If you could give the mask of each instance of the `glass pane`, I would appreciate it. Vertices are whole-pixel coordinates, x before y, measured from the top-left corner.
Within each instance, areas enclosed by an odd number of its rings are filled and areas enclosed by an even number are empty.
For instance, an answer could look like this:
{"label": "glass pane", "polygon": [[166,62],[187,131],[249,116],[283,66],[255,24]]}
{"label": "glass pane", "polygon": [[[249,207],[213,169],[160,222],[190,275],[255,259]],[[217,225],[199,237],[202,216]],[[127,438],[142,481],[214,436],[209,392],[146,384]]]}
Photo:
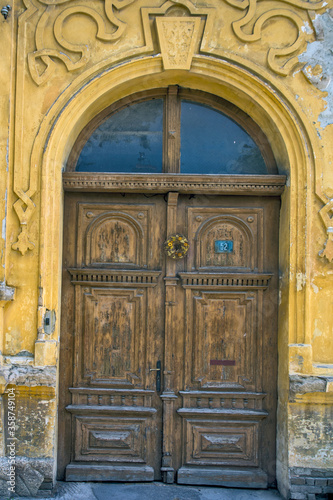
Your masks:
{"label": "glass pane", "polygon": [[206,106],[184,100],[181,104],[181,173],[202,174],[268,174],[267,169],[259,148],[247,133],[230,118],[215,110]]}
{"label": "glass pane", "polygon": [[96,129],[83,147],[76,166],[76,171],[85,172],[126,172],[147,173],[162,172],[163,103],[163,99],[157,99],[134,104],[114,114]]}

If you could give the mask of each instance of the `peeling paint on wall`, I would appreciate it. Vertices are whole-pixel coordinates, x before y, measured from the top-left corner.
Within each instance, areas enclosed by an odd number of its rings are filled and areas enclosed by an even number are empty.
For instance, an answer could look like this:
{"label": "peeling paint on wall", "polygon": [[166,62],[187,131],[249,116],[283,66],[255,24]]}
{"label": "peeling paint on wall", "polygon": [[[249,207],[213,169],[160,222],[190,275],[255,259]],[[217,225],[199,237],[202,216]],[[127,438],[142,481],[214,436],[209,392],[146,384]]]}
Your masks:
{"label": "peeling paint on wall", "polygon": [[301,291],[304,286],[305,286],[306,282],[306,274],[301,273],[297,273],[296,280],[296,285],[297,291]]}
{"label": "peeling paint on wall", "polygon": [[0,251],[1,253],[0,257],[2,264],[2,265],[5,270],[5,263],[4,254],[6,239],[6,231],[7,211],[7,189],[6,189],[4,197],[4,216],[2,220],[1,235]]}
{"label": "peeling paint on wall", "polygon": [[297,394],[303,394],[317,392],[325,392],[327,383],[326,379],[318,377],[310,376],[290,375],[289,382],[290,384],[289,393],[291,401]]}
{"label": "peeling paint on wall", "polygon": [[7,384],[23,385],[28,387],[39,386],[55,387],[56,383],[56,367],[47,366],[43,367],[24,366],[20,365],[9,364],[5,365],[1,369],[1,374],[5,377]]}
{"label": "peeling paint on wall", "polygon": [[328,468],[333,466],[333,456],[332,437],[333,433],[332,422],[332,406],[306,405],[299,407],[293,404],[291,407],[291,414],[289,424],[290,448],[290,467],[324,467]]}
{"label": "peeling paint on wall", "polygon": [[316,34],[316,42],[308,43],[306,51],[299,56],[299,61],[306,63],[302,71],[307,79],[320,90],[327,92],[327,96],[323,98],[326,103],[325,110],[319,116],[319,120],[320,124],[323,129],[333,122],[333,81],[332,77],[333,73],[333,9],[332,9],[321,15],[317,15],[313,20],[313,24]]}

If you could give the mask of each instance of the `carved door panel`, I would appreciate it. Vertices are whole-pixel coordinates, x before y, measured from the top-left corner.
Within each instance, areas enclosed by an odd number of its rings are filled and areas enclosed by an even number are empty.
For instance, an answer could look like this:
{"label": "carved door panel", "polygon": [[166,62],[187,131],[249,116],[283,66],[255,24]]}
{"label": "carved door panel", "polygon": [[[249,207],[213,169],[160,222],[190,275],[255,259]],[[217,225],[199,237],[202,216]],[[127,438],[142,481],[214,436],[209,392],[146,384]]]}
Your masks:
{"label": "carved door panel", "polygon": [[153,370],[163,357],[163,293],[163,256],[160,251],[165,237],[165,202],[162,195],[151,198],[134,195],[73,195],[67,197],[65,208],[63,311],[61,353],[61,383],[68,388],[60,394],[60,441],[59,476],[65,474],[66,480],[151,480],[160,478],[161,418],[161,404],[156,385],[160,373]]}
{"label": "carved door panel", "polygon": [[186,259],[179,264],[178,275],[182,298],[179,302],[184,314],[183,344],[177,362],[183,369],[176,382],[178,389],[177,413],[180,420],[181,449],[176,447],[175,458],[178,482],[186,484],[207,484],[264,488],[275,481],[276,350],[277,308],[277,243],[279,200],[272,198],[182,196],[178,201],[178,230],[187,235],[190,247]]}

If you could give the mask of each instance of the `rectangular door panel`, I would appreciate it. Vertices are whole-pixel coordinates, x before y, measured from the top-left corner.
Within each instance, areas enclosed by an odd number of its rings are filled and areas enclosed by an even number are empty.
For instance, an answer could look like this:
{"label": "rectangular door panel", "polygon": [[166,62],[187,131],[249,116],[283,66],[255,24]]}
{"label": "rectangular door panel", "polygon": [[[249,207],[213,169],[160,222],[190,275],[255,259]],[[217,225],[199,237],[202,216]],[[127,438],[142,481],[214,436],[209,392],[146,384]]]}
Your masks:
{"label": "rectangular door panel", "polygon": [[138,288],[86,287],[77,286],[77,312],[78,316],[77,353],[78,365],[76,383],[81,385],[85,383],[92,384],[108,384],[115,385],[120,384],[133,387],[143,387],[145,370],[145,364],[142,366],[143,352],[147,341],[145,337],[147,332],[146,317],[146,290]]}
{"label": "rectangular door panel", "polygon": [[257,327],[256,321],[257,317],[258,301],[257,292],[219,290],[220,286],[215,284],[215,290],[206,291],[204,287],[199,290],[187,290],[185,306],[187,330],[185,349],[186,368],[185,379],[185,388],[193,389],[212,388],[245,390],[245,388],[252,391],[256,389],[256,365],[255,360],[259,354],[257,350]]}
{"label": "rectangular door panel", "polygon": [[217,421],[212,418],[207,420],[208,414],[206,418],[202,420],[192,418],[186,419],[186,433],[188,446],[185,451],[185,461],[186,465],[209,465],[220,466],[225,465],[254,466],[258,466],[258,422],[221,421]]}
{"label": "rectangular door panel", "polygon": [[120,462],[143,463],[147,460],[147,452],[146,447],[149,442],[143,440],[146,428],[149,428],[147,419],[139,415],[135,416],[127,417],[125,412],[115,412],[114,415],[102,416],[75,416],[75,430],[77,437],[75,449],[75,461],[88,461],[92,460],[112,462]]}

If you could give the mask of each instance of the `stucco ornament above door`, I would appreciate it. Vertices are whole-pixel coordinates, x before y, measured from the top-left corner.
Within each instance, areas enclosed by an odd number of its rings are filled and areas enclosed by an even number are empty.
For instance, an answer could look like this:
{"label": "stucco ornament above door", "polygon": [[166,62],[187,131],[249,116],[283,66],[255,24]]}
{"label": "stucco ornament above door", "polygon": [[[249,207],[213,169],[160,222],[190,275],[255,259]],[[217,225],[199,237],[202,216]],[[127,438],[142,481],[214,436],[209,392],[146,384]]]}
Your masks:
{"label": "stucco ornament above door", "polygon": [[[18,19],[17,34],[17,60],[15,117],[14,192],[18,199],[12,204],[20,223],[19,233],[11,248],[23,255],[34,250],[36,243],[31,231],[32,220],[36,213],[39,176],[36,160],[32,158],[33,141],[37,140],[38,120],[42,121],[59,97],[73,84],[75,92],[86,83],[125,62],[152,55],[161,63],[161,71],[177,70],[192,71],[195,58],[204,56],[216,61],[225,61],[248,70],[266,82],[286,83],[295,96],[292,80],[295,73],[308,65],[304,58],[307,42],[313,42],[319,37],[314,28],[319,16],[333,5],[333,1],[273,0],[269,2],[259,2],[255,0],[207,0],[198,7],[189,0],[176,1],[116,0],[35,0],[24,0],[24,8],[14,7],[14,13]],[[324,192],[326,188],[316,188],[316,193],[324,205],[330,197]],[[36,116],[30,138],[26,133],[28,116]],[[318,168],[317,179],[323,179]],[[302,53],[302,62],[298,61]]]}
{"label": "stucco ornament above door", "polygon": [[333,216],[331,216],[333,212],[333,198],[319,211],[319,213],[325,226],[327,233],[327,240],[324,249],[318,254],[322,257],[325,257],[328,261],[333,262]]}
{"label": "stucco ornament above door", "polygon": [[188,17],[182,18],[173,17],[165,18],[158,17],[156,20],[158,34],[163,60],[163,65],[165,69],[190,69],[191,63],[195,48],[196,35],[200,24],[200,19]]}
{"label": "stucco ornament above door", "polygon": [[[75,43],[71,40],[71,36],[66,36],[66,24],[74,21],[74,25],[70,31],[71,35],[75,29],[75,16],[85,15],[97,24],[96,40],[111,44],[120,38],[126,30],[126,23],[117,18],[113,10],[121,11],[136,0],[109,1],[105,0],[103,12],[99,12],[98,5],[91,2],[85,2],[86,5],[79,4],[72,2],[69,7],[69,0],[38,0],[47,7],[41,15],[36,26],[35,34],[36,46],[37,50],[28,54],[28,63],[30,72],[33,79],[38,85],[45,83],[54,74],[57,62],[62,62],[66,67],[68,71],[73,71],[81,69],[87,64],[91,57],[91,52],[88,45]],[[45,47],[45,32],[49,27],[49,16],[53,17],[52,33],[55,47]],[[40,71],[37,65],[43,62],[44,68]],[[61,50],[56,49],[57,44],[61,46]],[[58,5],[60,9],[55,9]]]}
{"label": "stucco ornament above door", "polygon": [[[27,0],[28,10],[22,15],[27,19],[30,11],[38,14],[35,30],[35,48],[27,54],[30,75],[37,85],[44,84],[58,73],[59,66],[64,65],[68,72],[76,72],[107,58],[120,59],[161,52],[165,69],[190,69],[191,60],[194,53],[208,53],[218,57],[228,55],[232,60],[235,55],[258,62],[257,53],[262,52],[265,56],[259,61],[279,76],[287,76],[299,65],[298,56],[304,51],[306,43],[314,39],[312,20],[316,17],[316,13],[328,8],[330,2],[323,1],[307,2],[300,0],[277,0],[269,3],[252,0],[225,0],[221,1],[211,0],[201,9],[188,0],[178,2],[170,0],[154,7],[143,6],[139,0],[105,0],[101,3],[91,0],[80,2],[73,0],[39,0],[39,10]],[[253,51],[249,51],[248,44],[254,44]],[[82,31],[82,18],[87,28]],[[276,30],[284,36],[276,37]],[[273,36],[268,35],[273,25]],[[154,43],[157,37],[160,44]]]}

